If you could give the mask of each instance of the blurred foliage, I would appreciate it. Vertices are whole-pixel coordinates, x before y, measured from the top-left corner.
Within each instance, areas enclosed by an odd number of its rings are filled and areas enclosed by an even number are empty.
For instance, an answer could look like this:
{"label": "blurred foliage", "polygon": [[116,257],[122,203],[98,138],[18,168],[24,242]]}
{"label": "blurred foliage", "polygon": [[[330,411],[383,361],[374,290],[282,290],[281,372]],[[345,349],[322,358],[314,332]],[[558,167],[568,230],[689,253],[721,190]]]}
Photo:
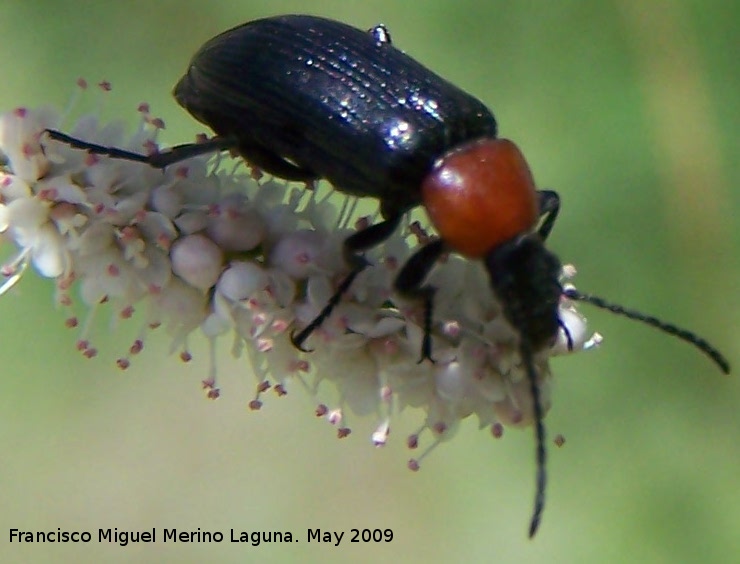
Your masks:
{"label": "blurred foliage", "polygon": [[[224,397],[214,404],[203,399],[197,385],[208,369],[205,343],[195,342],[196,361],[187,366],[164,356],[166,339],[154,338],[130,370],[121,374],[113,362],[135,335],[128,325],[110,333],[103,318],[93,327],[101,355],[89,362],[74,352],[75,335],[63,330],[63,314],[52,309],[52,284],[28,275],[11,294],[0,299],[0,340],[5,388],[0,400],[2,562],[163,562],[240,561],[375,562],[384,559],[414,561],[641,562],[728,562],[740,555],[740,386],[736,375],[723,378],[705,358],[667,336],[601,312],[586,312],[607,341],[599,352],[553,361],[558,383],[547,422],[550,436],[563,432],[568,441],[562,449],[550,448],[548,503],[539,537],[529,543],[525,534],[533,493],[532,433],[511,431],[498,443],[470,423],[431,456],[417,475],[405,470],[404,438],[419,422],[412,411],[403,415],[385,449],[373,450],[367,439],[375,421],[357,420],[351,438],[336,442],[331,428],[312,417],[313,400],[296,385],[287,398],[269,400],[260,414],[245,410],[253,384],[246,363],[232,360],[225,347],[219,355]],[[386,22],[396,45],[485,101],[496,113],[503,134],[524,148],[539,184],[559,190],[565,206],[550,243],[564,261],[579,265],[579,287],[689,326],[724,350],[736,367],[740,358],[739,101],[737,38],[740,4],[717,0],[508,2],[428,1],[423,3],[320,1],[4,1],[0,13],[4,57],[0,107],[66,105],[78,76],[113,82],[114,91],[105,97],[103,116],[136,119],[135,108],[144,99],[167,122],[166,142],[177,144],[203,129],[176,106],[169,93],[197,47],[217,32],[247,20],[278,13],[319,13],[365,28]],[[7,545],[8,530],[71,530],[174,528],[212,530],[293,530],[301,541],[292,545],[173,544]],[[393,528],[391,544],[339,546],[305,544],[306,528],[348,531],[357,528]],[[82,106],[101,103],[99,95],[88,92]]]}

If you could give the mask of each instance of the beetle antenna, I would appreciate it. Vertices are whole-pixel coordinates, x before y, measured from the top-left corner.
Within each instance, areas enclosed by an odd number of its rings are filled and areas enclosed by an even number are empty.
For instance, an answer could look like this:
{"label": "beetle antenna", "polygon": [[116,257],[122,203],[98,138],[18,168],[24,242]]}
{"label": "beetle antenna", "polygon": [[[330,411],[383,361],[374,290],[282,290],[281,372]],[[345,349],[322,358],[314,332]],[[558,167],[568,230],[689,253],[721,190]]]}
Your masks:
{"label": "beetle antenna", "polygon": [[730,373],[730,367],[728,360],[715,348],[704,339],[692,332],[638,311],[629,309],[617,304],[611,303],[600,297],[580,292],[574,288],[564,288],[563,295],[572,300],[586,302],[600,308],[636,321],[640,321],[661,331],[674,336],[693,345],[713,360],[725,375]]}
{"label": "beetle antenna", "polygon": [[533,538],[539,527],[545,503],[546,471],[545,429],[543,422],[543,411],[539,386],[537,380],[537,372],[534,365],[532,349],[528,339],[522,334],[520,346],[520,352],[530,386],[530,392],[532,400],[536,448],[536,490],[533,510],[529,530],[529,538]]}

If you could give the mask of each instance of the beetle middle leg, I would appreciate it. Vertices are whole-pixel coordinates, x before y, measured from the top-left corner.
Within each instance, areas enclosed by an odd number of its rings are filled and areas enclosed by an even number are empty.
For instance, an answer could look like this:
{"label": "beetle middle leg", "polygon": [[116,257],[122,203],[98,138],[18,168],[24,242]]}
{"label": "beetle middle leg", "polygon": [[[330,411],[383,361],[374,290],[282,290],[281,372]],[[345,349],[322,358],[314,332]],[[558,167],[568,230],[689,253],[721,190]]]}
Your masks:
{"label": "beetle middle leg", "polygon": [[299,349],[305,352],[310,352],[303,348],[303,343],[330,315],[357,276],[370,264],[360,253],[381,243],[390,237],[397,228],[403,215],[399,213],[391,216],[379,223],[374,224],[348,237],[344,242],[343,252],[345,260],[351,267],[351,271],[342,281],[337,289],[321,312],[303,329],[298,333],[290,336],[292,343]]}

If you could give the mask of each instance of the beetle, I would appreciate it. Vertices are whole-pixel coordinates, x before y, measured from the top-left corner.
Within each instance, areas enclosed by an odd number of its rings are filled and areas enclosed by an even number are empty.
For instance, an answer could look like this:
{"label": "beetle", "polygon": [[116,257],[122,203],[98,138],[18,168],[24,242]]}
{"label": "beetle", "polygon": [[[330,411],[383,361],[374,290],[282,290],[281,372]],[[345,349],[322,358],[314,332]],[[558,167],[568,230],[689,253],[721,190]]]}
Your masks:
{"label": "beetle", "polygon": [[519,148],[510,140],[498,138],[495,115],[481,102],[393,46],[387,28],[380,26],[364,31],[336,21],[312,16],[290,15],[254,20],[209,39],[194,55],[187,70],[174,89],[176,101],[217,135],[202,143],[180,145],[159,153],[144,155],[80,141],[57,131],[49,131],[50,137],[93,152],[141,162],[160,168],[196,155],[221,150],[235,151],[252,165],[283,179],[299,181],[328,180],[336,189],[349,195],[378,198],[382,220],[346,238],[343,252],[351,270],[318,317],[291,338],[299,348],[332,312],[359,273],[368,265],[361,253],[389,238],[409,210],[422,204],[439,236],[416,252],[401,268],[394,285],[398,292],[424,301],[424,335],[420,359],[432,361],[431,342],[434,288],[424,282],[437,260],[447,250],[484,262],[492,289],[501,304],[503,315],[519,336],[519,352],[530,387],[536,443],[536,496],[529,529],[530,538],[537,532],[544,506],[546,453],[543,414],[533,355],[552,345],[562,324],[557,313],[561,297],[584,301],[650,325],[691,343],[711,358],[727,374],[729,362],[706,341],[689,331],[570,288],[560,285],[561,261],[544,246],[560,210],[560,199],[556,191],[537,190],[529,167]]}

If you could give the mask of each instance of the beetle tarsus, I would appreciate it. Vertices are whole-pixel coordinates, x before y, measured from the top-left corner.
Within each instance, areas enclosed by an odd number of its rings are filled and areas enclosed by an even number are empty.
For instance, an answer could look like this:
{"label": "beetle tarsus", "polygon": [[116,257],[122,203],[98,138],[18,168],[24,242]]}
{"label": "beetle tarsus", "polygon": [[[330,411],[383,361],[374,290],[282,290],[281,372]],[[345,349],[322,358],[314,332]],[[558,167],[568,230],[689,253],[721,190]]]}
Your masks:
{"label": "beetle tarsus", "polygon": [[115,158],[144,163],[149,163],[149,156],[132,152],[114,147],[109,147],[81,140],[56,130],[46,129],[45,131],[51,139],[65,143],[74,148],[88,151],[93,154],[103,155]]}
{"label": "beetle tarsus", "polygon": [[568,351],[572,352],[574,347],[574,343],[570,331],[566,325],[559,316],[558,321],[558,325],[562,328],[566,338]]}
{"label": "beetle tarsus", "polygon": [[55,130],[47,129],[45,131],[51,139],[63,142],[74,148],[88,151],[90,153],[105,156],[112,158],[147,164],[152,167],[162,169],[174,163],[204,154],[234,148],[237,143],[237,138],[231,136],[225,137],[215,136],[203,142],[182,144],[172,147],[161,152],[157,152],[147,155],[134,152],[114,147],[106,146],[82,140]]}
{"label": "beetle tarsus", "polygon": [[537,192],[539,200],[539,214],[543,218],[540,226],[538,232],[543,241],[547,239],[553,227],[558,215],[560,208],[560,198],[557,192],[550,190],[541,190]]}
{"label": "beetle tarsus", "polygon": [[427,285],[419,288],[419,293],[422,294],[424,311],[424,333],[422,343],[421,355],[417,364],[422,364],[426,359],[435,365],[435,361],[432,357],[432,333],[434,297],[436,293],[436,288]]}
{"label": "beetle tarsus", "polygon": [[305,341],[314,331],[320,327],[331,314],[351,285],[354,280],[364,269],[368,263],[363,259],[361,263],[350,272],[343,280],[335,292],[319,314],[303,329],[295,336],[291,334],[291,341],[294,346],[303,352],[312,352],[312,350],[307,350],[302,346]]}
{"label": "beetle tarsus", "polygon": [[414,299],[422,300],[424,308],[424,316],[423,325],[424,333],[419,364],[427,359],[433,362],[432,353],[432,341],[431,336],[433,321],[433,301],[436,290],[433,286],[423,283],[445,249],[444,242],[440,239],[435,239],[420,249],[409,258],[398,274],[394,284],[395,288],[401,295]]}

